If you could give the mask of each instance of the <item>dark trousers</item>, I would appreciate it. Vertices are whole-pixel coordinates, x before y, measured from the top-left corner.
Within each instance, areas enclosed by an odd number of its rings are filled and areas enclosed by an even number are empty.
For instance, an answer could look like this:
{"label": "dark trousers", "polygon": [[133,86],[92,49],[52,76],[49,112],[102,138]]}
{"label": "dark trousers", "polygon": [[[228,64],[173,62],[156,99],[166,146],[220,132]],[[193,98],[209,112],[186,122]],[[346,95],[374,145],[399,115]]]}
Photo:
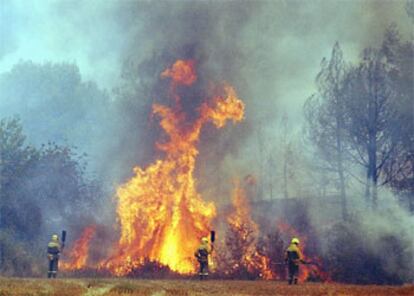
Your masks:
{"label": "dark trousers", "polygon": [[56,258],[49,260],[48,278],[56,278],[58,269],[58,258]]}
{"label": "dark trousers", "polygon": [[208,261],[199,261],[200,268],[199,269],[199,273],[200,279],[204,279],[202,278],[208,275]]}
{"label": "dark trousers", "polygon": [[297,284],[299,271],[299,265],[297,264],[292,263],[288,263],[288,283],[291,284]]}

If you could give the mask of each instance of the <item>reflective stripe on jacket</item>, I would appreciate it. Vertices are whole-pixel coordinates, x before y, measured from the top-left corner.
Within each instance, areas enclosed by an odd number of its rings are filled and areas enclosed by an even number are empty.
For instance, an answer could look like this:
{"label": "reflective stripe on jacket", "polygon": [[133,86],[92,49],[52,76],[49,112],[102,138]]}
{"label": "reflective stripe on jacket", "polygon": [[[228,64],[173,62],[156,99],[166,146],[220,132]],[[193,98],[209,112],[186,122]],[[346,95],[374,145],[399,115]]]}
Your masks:
{"label": "reflective stripe on jacket", "polygon": [[52,255],[54,259],[58,257],[60,253],[60,249],[61,249],[59,242],[51,241],[48,244],[47,249],[47,253],[48,255]]}

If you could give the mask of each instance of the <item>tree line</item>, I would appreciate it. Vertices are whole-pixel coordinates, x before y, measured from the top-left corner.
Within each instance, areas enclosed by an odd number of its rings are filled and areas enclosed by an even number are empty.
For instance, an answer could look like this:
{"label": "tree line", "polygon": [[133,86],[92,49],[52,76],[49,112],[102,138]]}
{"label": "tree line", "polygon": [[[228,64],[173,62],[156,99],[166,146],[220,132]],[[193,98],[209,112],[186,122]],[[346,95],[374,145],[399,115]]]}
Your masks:
{"label": "tree line", "polygon": [[[414,212],[414,77],[414,45],[411,41],[403,42],[395,25],[390,25],[385,33],[383,43],[377,48],[373,47],[365,48],[358,63],[352,64],[346,62],[339,42],[334,45],[330,59],[323,59],[320,71],[316,78],[317,92],[308,99],[304,107],[307,135],[316,148],[321,161],[318,168],[326,173],[335,180],[339,193],[343,220],[348,219],[347,189],[350,179],[357,180],[364,184],[366,204],[373,209],[378,208],[378,187],[387,186],[407,202],[410,211]],[[362,179],[358,172],[362,169],[364,173]]]}
{"label": "tree line", "polygon": [[81,228],[83,224],[92,219],[87,213],[93,213],[99,200],[102,196],[101,186],[97,180],[88,177],[85,171],[87,166],[86,155],[77,153],[76,148],[52,143],[47,143],[36,148],[27,144],[22,125],[17,117],[0,119],[0,270],[1,274],[30,275],[37,274],[44,258],[44,247],[51,233],[60,233],[63,227],[69,227],[73,234]]}

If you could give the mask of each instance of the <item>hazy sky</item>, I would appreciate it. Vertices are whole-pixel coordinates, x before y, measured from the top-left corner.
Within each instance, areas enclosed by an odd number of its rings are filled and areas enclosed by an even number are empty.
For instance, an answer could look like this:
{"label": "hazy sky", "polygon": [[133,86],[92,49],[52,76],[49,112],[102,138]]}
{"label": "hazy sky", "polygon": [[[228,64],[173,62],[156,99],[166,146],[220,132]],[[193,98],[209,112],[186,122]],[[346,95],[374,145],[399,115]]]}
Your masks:
{"label": "hazy sky", "polygon": [[[176,1],[84,0],[0,0],[0,78],[21,60],[37,63],[75,63],[79,68],[83,81],[94,80],[101,89],[107,89],[112,98],[117,99],[111,91],[121,83],[121,70],[127,60],[142,66],[139,79],[157,80],[162,70],[169,66],[171,56],[178,59],[187,57],[180,44],[187,49],[194,47],[197,56],[201,57],[202,69],[208,69],[210,79],[225,80],[234,85],[246,105],[246,127],[224,129],[206,140],[207,144],[201,146],[199,161],[201,191],[218,186],[220,181],[230,187],[232,176],[242,177],[253,172],[257,164],[258,144],[256,131],[261,127],[276,148],[280,144],[274,139],[275,129],[280,128],[282,113],[287,112],[292,129],[300,130],[303,117],[303,103],[315,90],[314,79],[320,69],[320,62],[325,57],[329,58],[333,46],[337,40],[342,47],[346,61],[355,62],[364,47],[380,45],[385,28],[395,21],[404,40],[413,38],[413,23],[405,11],[406,0],[280,0],[263,1],[187,0]],[[103,113],[95,101],[91,105],[85,104],[84,117],[99,118],[91,124],[77,119],[63,107],[60,125],[74,132],[70,144],[76,145],[89,154],[94,169],[120,179],[131,172],[133,166],[147,164],[152,159],[133,157],[144,151],[141,146],[154,144],[144,131],[148,118],[139,111],[135,100],[124,105],[131,110],[116,110],[110,120],[98,113]],[[23,124],[35,126],[40,121],[45,128],[43,140],[53,136],[47,128],[52,124],[30,109],[27,118],[23,118]],[[14,112],[27,107],[18,102],[3,102],[14,99],[0,94],[0,118],[8,116],[5,106]],[[86,128],[93,123],[99,132]],[[39,133],[33,132],[27,138],[39,137]],[[49,107],[43,105],[32,110],[43,110]],[[220,193],[220,188],[213,188]]]}
{"label": "hazy sky", "polygon": [[[244,75],[252,75],[244,78],[252,82],[250,94],[254,96],[259,108],[276,105],[278,109],[286,109],[293,118],[300,118],[303,101],[313,92],[313,80],[319,69],[319,63],[324,56],[328,56],[335,41],[339,41],[348,60],[354,60],[364,46],[379,44],[384,28],[392,22],[396,22],[407,38],[412,30],[410,21],[405,11],[406,1],[391,0],[365,1],[291,1],[275,0],[273,1],[234,1],[232,6],[247,7],[247,16],[241,15],[241,19],[233,18],[235,24],[240,23],[240,29],[221,27],[223,42],[236,36],[226,36],[227,28],[231,34],[237,33],[237,44],[249,59],[241,70]],[[67,61],[77,63],[84,78],[95,80],[101,87],[110,89],[117,85],[121,67],[126,54],[135,46],[136,53],[141,53],[143,60],[156,49],[154,38],[159,38],[160,33],[152,31],[147,25],[152,13],[157,13],[161,22],[163,13],[168,18],[173,17],[176,10],[191,9],[196,1],[169,1],[167,5],[152,9],[150,2],[136,1],[104,1],[92,0],[86,1],[66,0],[60,1],[0,0],[0,72],[8,71],[18,60],[32,60],[36,62],[54,61],[58,62]],[[225,1],[200,1],[204,7],[197,7],[198,11],[212,14],[217,13],[217,24],[223,18],[234,15],[234,11],[219,9]],[[142,10],[131,12],[133,6],[142,6]],[[188,22],[188,26],[190,30],[192,23]],[[177,30],[183,29],[181,23]],[[162,29],[162,25],[153,29]],[[183,16],[178,11],[177,16]]]}
{"label": "hazy sky", "polygon": [[[83,80],[94,80],[101,89],[107,89],[114,100],[111,90],[119,85],[122,67],[127,60],[144,66],[144,71],[138,79],[158,80],[160,72],[167,67],[171,57],[178,59],[187,57],[180,46],[195,47],[196,56],[201,56],[203,69],[208,69],[210,78],[227,81],[234,85],[240,96],[246,103],[246,118],[248,129],[237,132],[222,133],[222,147],[213,139],[212,145],[233,152],[231,146],[241,149],[242,157],[236,155],[235,159],[247,159],[257,154],[257,134],[245,130],[253,131],[260,126],[275,147],[279,144],[274,138],[275,132],[280,126],[281,114],[287,112],[292,129],[300,130],[303,117],[303,103],[315,90],[314,80],[320,68],[320,62],[324,56],[329,58],[334,42],[339,41],[347,61],[356,61],[362,49],[368,46],[378,46],[381,42],[385,28],[395,21],[405,41],[414,35],[412,23],[405,10],[406,0],[355,1],[302,0],[282,1],[118,1],[90,0],[86,1],[68,0],[0,0],[0,75],[7,72],[21,60],[31,60],[36,63],[53,62],[77,63]],[[114,163],[113,155],[130,155],[121,171],[130,172],[132,162],[140,161],[132,157],[143,150],[140,143],[151,143],[137,126],[137,120],[149,118],[133,109],[127,114],[117,112],[115,122],[95,122],[97,129],[103,131],[93,136],[83,135],[84,123],[69,119],[63,126],[69,126],[78,132],[70,142],[90,154],[92,160],[108,155]],[[0,117],[7,116],[1,109],[5,105],[16,111],[23,107],[19,102],[5,104],[1,100],[13,100],[0,94]],[[121,121],[121,127],[106,138],[100,135],[113,132],[105,128]],[[24,124],[40,120],[36,113],[30,118],[23,118]],[[88,106],[85,114],[96,112],[94,106]],[[48,141],[54,135],[43,135]],[[250,169],[249,160],[243,164]],[[240,137],[247,141],[240,145]],[[36,132],[28,137],[37,137]]]}

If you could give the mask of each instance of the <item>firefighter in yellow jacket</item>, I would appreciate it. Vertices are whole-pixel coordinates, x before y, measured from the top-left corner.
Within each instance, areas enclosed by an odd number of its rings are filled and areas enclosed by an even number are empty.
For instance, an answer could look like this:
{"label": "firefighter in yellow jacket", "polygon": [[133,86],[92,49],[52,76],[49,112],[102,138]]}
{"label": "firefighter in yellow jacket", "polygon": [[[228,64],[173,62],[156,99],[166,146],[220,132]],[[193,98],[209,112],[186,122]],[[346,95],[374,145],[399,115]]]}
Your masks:
{"label": "firefighter in yellow jacket", "polygon": [[299,264],[301,263],[305,263],[302,251],[300,250],[299,245],[300,242],[298,238],[294,237],[293,239],[292,237],[291,243],[285,252],[285,262],[287,263],[288,267],[288,282],[290,286],[293,282],[293,284],[297,284],[299,271]]}
{"label": "firefighter in yellow jacket", "polygon": [[200,268],[199,269],[199,274],[200,280],[208,276],[208,258],[212,251],[213,250],[212,245],[210,247],[208,237],[204,237],[201,239],[201,243],[194,254],[197,259],[199,263]]}
{"label": "firefighter in yellow jacket", "polygon": [[61,244],[60,244],[58,235],[54,234],[53,236],[52,234],[51,240],[48,244],[47,249],[47,255],[49,263],[48,276],[48,278],[56,278],[58,269],[58,263],[61,250]]}

